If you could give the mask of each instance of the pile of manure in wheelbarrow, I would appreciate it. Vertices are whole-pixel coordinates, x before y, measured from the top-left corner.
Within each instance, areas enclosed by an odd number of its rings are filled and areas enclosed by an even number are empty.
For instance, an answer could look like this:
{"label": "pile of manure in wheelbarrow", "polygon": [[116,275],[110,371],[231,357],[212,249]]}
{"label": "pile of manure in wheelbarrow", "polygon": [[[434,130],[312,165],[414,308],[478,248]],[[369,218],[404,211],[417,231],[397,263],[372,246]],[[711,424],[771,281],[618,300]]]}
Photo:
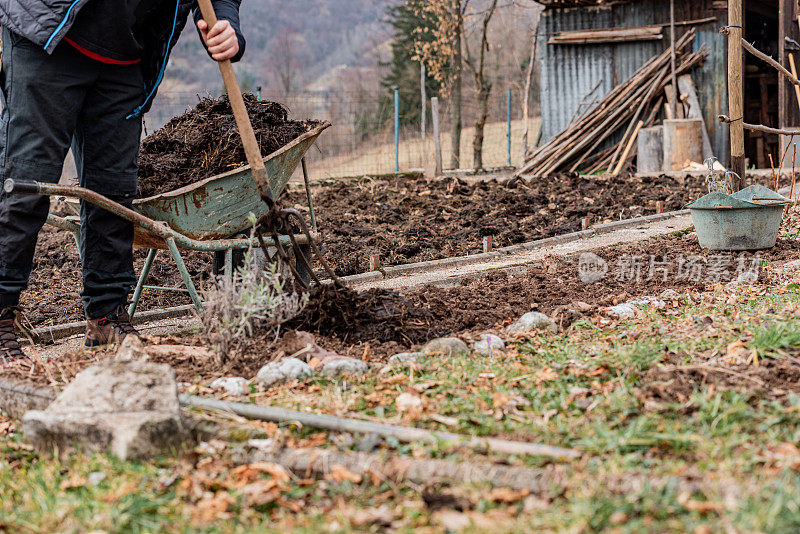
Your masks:
{"label": "pile of manure in wheelbarrow", "polygon": [[[244,165],[247,161],[228,97],[224,96],[218,99],[203,98],[195,107],[184,114],[174,118],[161,129],[148,136],[142,143],[139,161],[139,181],[140,195],[145,198],[174,190]],[[316,126],[320,123],[311,120],[295,121],[288,119],[288,109],[280,103],[260,101],[253,95],[247,94],[243,96],[263,157],[273,153]]]}

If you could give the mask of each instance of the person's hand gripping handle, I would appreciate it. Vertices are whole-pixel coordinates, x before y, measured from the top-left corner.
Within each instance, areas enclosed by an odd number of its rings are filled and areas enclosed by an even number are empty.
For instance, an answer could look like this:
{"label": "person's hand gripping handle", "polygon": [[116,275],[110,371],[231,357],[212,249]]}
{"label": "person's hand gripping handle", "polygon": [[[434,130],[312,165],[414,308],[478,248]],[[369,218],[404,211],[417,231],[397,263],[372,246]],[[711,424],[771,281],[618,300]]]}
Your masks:
{"label": "person's hand gripping handle", "polygon": [[[243,144],[248,163],[263,200],[272,208],[275,203],[260,150],[242,95],[241,91],[230,60],[226,59],[218,62],[224,83],[233,111]],[[211,0],[198,0],[202,15],[209,29],[214,28],[218,21]]]}

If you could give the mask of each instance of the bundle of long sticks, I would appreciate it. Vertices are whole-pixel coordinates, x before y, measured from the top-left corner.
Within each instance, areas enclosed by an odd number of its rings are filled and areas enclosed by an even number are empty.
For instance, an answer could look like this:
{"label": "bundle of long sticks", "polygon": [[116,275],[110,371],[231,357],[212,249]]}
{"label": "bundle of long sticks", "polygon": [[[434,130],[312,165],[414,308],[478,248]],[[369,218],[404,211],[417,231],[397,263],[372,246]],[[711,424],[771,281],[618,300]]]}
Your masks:
{"label": "bundle of long sticks", "polygon": [[[670,49],[652,58],[623,83],[615,88],[590,111],[546,144],[529,152],[524,166],[516,172],[517,176],[545,176],[561,172],[592,171],[604,168],[611,169],[622,166],[627,158],[632,157],[629,145],[642,126],[638,126],[640,120],[646,126],[652,125],[660,108],[664,89],[669,85],[670,63]],[[683,52],[694,40],[696,31],[690,30],[675,43],[678,54],[677,75],[686,73],[703,62],[710,51],[704,46],[696,52]],[[624,125],[628,125],[621,141],[611,149],[603,145],[605,141],[616,134]]]}

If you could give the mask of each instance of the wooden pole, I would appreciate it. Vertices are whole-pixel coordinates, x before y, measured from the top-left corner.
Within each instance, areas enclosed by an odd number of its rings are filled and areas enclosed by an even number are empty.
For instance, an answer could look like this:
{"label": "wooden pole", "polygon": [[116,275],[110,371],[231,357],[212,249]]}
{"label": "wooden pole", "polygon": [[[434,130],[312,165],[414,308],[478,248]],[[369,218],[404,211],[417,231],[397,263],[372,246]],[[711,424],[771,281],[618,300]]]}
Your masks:
{"label": "wooden pole", "polygon": [[615,176],[619,175],[629,155],[641,129],[644,125],[644,121],[639,120],[627,145],[617,165],[612,174]]}
{"label": "wooden pole", "polygon": [[[788,56],[792,75],[797,79],[797,70],[795,61],[793,53],[789,53]],[[800,106],[800,87],[794,84],[794,88],[799,108]]]}
{"label": "wooden pole", "polygon": [[524,126],[522,145],[522,159],[521,164],[524,165],[527,157],[528,149],[529,127],[529,110],[530,96],[535,68],[535,62],[537,54],[538,38],[538,24],[536,31],[532,37],[531,50],[530,52],[529,63],[526,74],[526,79],[523,97],[523,128]]}
{"label": "wooden pole", "polygon": [[671,84],[675,92],[675,98],[673,98],[672,105],[673,116],[677,117],[678,115],[677,109],[678,103],[679,93],[677,89],[676,62],[676,50],[675,27],[675,9],[674,0],[670,0],[670,30],[671,48],[670,52],[671,72]]}
{"label": "wooden pole", "polygon": [[443,160],[440,128],[439,115],[439,101],[438,97],[433,97],[431,100],[433,127],[433,131],[435,147],[435,176],[441,176],[443,173]]}
{"label": "wooden pole", "polygon": [[421,112],[421,135],[423,140],[427,137],[427,105],[426,70],[425,63],[421,61],[421,74],[420,78],[421,88],[421,103],[422,107]]}
{"label": "wooden pole", "polygon": [[728,26],[728,77],[729,99],[729,113],[733,122],[730,123],[730,131],[731,153],[729,169],[739,176],[733,178],[733,192],[739,191],[745,184],[745,167],[743,89],[743,57],[742,46],[743,24],[743,0],[729,0],[728,5],[729,17]]}

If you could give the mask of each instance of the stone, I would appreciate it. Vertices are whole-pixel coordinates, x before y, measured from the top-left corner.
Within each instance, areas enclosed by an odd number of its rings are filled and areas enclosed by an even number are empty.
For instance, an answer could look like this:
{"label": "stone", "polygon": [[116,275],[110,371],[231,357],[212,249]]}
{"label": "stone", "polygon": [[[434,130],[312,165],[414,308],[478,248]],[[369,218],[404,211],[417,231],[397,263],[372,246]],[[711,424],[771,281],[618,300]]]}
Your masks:
{"label": "stone", "polygon": [[303,379],[313,375],[313,369],[306,363],[296,358],[284,358],[278,361],[269,363],[261,368],[253,381],[267,388],[297,379]]}
{"label": "stone", "polygon": [[425,357],[425,354],[422,352],[408,352],[406,353],[400,353],[393,356],[389,360],[389,364],[393,366],[400,366],[407,365],[418,362],[420,359]]}
{"label": "stone", "polygon": [[395,407],[400,413],[415,410],[420,410],[422,406],[422,399],[417,395],[409,393],[401,393],[395,400]]}
{"label": "stone", "polygon": [[476,354],[491,356],[494,352],[505,350],[505,342],[498,336],[491,334],[483,334],[480,340],[473,344],[473,350]]}
{"label": "stone", "polygon": [[222,391],[231,396],[245,396],[250,392],[249,383],[245,378],[239,377],[223,377],[215,380],[210,384],[210,387],[215,390]]}
{"label": "stone", "polygon": [[107,475],[103,472],[96,471],[91,473],[87,476],[87,484],[92,487],[96,486],[106,479]]}
{"label": "stone", "polygon": [[507,332],[512,333],[527,333],[539,330],[543,330],[555,333],[559,330],[556,324],[551,318],[544,314],[539,312],[529,312],[507,328]]}
{"label": "stone", "polygon": [[123,341],[116,354],[115,359],[122,361],[146,360],[150,359],[141,340],[135,336],[127,336]]}
{"label": "stone", "polygon": [[360,376],[366,374],[369,370],[369,366],[364,362],[358,359],[341,357],[326,362],[321,368],[320,373],[330,378],[346,375]]}
{"label": "stone", "polygon": [[90,452],[110,451],[123,460],[146,459],[182,445],[190,436],[182,419],[174,371],[169,366],[140,360],[121,361],[109,360],[83,370],[44,411],[28,411],[22,418],[22,430],[27,439],[40,451],[51,451],[55,448],[65,451],[77,448]]}
{"label": "stone", "polygon": [[469,352],[469,348],[465,342],[457,338],[438,338],[427,343],[420,351],[426,355],[441,354],[449,356],[467,353]]}
{"label": "stone", "polygon": [[382,439],[379,435],[374,433],[364,435],[356,444],[356,449],[360,452],[372,452],[380,446]]}
{"label": "stone", "polygon": [[667,289],[660,294],[660,299],[666,301],[679,299],[681,295],[676,290],[672,289]]}
{"label": "stone", "polygon": [[318,345],[313,335],[307,332],[299,331],[290,331],[283,335],[278,344],[277,350],[284,352],[288,357],[295,357],[304,361],[311,363],[312,359],[321,361],[333,357],[341,357],[336,353],[323,348]]}
{"label": "stone", "polygon": [[666,303],[661,299],[651,296],[644,296],[629,300],[628,303],[632,305],[641,307],[648,306],[652,306],[659,309],[662,309],[666,307]]}
{"label": "stone", "polygon": [[620,319],[626,319],[635,317],[636,313],[636,308],[632,303],[626,302],[627,303],[620,304],[607,308],[606,309],[606,313],[611,316]]}

